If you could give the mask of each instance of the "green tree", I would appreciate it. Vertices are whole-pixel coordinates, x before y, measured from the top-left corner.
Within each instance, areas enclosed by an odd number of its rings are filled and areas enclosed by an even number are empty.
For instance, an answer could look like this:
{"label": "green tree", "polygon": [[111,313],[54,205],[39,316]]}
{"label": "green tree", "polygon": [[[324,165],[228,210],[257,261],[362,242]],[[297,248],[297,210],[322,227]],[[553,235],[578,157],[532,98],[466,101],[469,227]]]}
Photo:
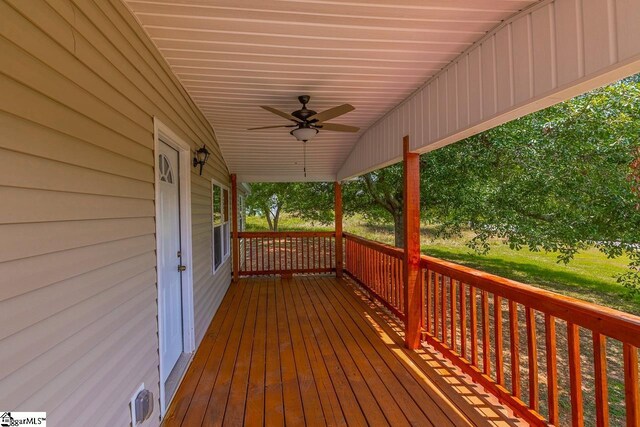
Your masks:
{"label": "green tree", "polygon": [[605,87],[487,131],[461,142],[430,153],[423,157],[422,197],[426,218],[441,224],[440,232],[445,234],[469,227],[476,233],[469,245],[481,251],[488,250],[487,240],[492,237],[504,238],[513,249],[527,246],[532,250],[559,251],[561,261],[569,261],[576,252],[593,243],[611,258],[626,252],[633,255],[640,240],[640,212],[637,208],[638,200],[631,184],[632,169],[640,146],[640,83],[627,81]]}
{"label": "green tree", "polygon": [[279,219],[283,212],[308,220],[323,223],[330,223],[334,220],[333,205],[333,183],[257,183],[251,185],[251,192],[246,199],[246,206],[250,213],[264,216],[271,231],[278,231]]}
{"label": "green tree", "polygon": [[376,223],[394,223],[394,244],[399,247],[403,246],[404,239],[403,230],[403,172],[401,163],[392,166],[368,173],[343,184],[343,194],[345,215],[361,214],[366,220]]}

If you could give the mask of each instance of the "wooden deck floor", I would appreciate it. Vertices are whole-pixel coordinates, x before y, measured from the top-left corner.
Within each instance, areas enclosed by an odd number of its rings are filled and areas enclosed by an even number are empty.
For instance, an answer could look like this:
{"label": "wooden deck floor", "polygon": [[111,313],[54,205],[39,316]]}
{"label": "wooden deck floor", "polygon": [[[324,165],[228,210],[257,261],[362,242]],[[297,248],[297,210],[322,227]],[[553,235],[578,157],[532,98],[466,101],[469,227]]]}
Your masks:
{"label": "wooden deck floor", "polygon": [[354,285],[347,281],[323,276],[304,276],[291,279],[244,279],[232,285],[212,323],[164,419],[164,426],[237,425],[257,426],[300,425],[406,425],[429,426],[508,425],[516,423],[504,410],[497,410],[496,402],[484,392],[469,384],[448,365],[426,350],[410,351],[403,349],[399,328],[381,309],[368,301]]}

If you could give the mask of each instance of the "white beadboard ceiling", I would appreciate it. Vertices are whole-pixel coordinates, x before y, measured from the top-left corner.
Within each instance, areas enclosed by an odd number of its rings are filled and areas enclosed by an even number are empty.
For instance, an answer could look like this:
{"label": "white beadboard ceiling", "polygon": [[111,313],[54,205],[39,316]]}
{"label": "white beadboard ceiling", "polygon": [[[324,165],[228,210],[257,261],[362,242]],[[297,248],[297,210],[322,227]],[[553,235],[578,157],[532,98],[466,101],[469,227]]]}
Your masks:
{"label": "white beadboard ceiling", "polygon": [[[270,181],[334,180],[361,133],[421,86],[430,78],[502,21],[537,1],[522,0],[173,0],[125,0],[129,5],[193,99],[213,126],[229,169],[245,182]],[[247,127],[288,124],[286,120],[260,109],[258,105],[269,105],[290,113],[299,108],[297,95],[310,94],[309,108],[319,111],[344,103],[351,103],[357,110],[330,121],[361,127],[358,134],[323,131],[307,144],[307,178],[303,177],[303,146],[285,129],[246,131]]]}

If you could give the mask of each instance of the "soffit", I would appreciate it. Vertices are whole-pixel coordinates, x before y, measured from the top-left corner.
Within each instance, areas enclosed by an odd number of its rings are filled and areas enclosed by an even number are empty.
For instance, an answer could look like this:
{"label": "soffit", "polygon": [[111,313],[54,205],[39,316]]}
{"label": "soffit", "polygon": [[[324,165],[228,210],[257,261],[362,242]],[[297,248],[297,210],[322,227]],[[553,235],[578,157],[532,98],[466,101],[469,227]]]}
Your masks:
{"label": "soffit", "polygon": [[292,0],[263,1],[231,0],[126,0],[128,4],[195,102],[213,126],[224,157],[231,172],[238,174],[240,181],[303,181],[303,145],[290,135],[287,129],[247,131],[249,127],[289,123],[261,109],[258,105],[268,105],[289,112],[299,109],[298,95],[307,94],[311,96],[310,108],[319,111],[344,103],[351,103],[357,110],[332,121],[360,127],[361,131],[355,134],[324,131],[307,144],[307,180],[333,180],[362,132],[502,21],[535,2],[530,0],[361,0],[350,1]]}

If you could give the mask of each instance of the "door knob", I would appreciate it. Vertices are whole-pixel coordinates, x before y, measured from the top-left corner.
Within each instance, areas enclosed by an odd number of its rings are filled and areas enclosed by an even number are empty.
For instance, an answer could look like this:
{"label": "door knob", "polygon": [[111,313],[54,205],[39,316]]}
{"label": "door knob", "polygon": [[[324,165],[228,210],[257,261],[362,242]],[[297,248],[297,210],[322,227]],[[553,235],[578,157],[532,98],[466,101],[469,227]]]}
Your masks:
{"label": "door knob", "polygon": [[178,267],[178,271],[181,272],[187,271],[186,270],[187,267],[184,265],[179,265]]}

